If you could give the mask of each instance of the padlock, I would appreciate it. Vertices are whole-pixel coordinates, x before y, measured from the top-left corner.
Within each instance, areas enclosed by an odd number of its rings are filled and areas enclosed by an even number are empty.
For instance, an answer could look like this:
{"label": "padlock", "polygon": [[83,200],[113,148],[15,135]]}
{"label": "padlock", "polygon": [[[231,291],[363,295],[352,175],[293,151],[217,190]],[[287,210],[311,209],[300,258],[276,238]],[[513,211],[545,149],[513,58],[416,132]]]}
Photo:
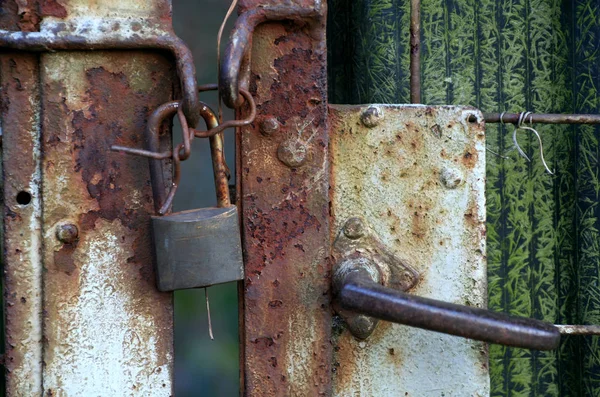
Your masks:
{"label": "padlock", "polygon": [[[211,152],[217,196],[217,207],[198,209],[152,217],[156,263],[157,286],[160,291],[170,291],[183,289],[204,287],[244,279],[244,273],[237,206],[231,205],[229,195],[228,172],[223,153],[223,138],[220,133],[210,137]],[[217,122],[213,112],[205,107],[203,114],[208,127],[213,129]],[[176,175],[179,171],[178,157],[174,156]],[[182,145],[173,151],[177,154]]]}

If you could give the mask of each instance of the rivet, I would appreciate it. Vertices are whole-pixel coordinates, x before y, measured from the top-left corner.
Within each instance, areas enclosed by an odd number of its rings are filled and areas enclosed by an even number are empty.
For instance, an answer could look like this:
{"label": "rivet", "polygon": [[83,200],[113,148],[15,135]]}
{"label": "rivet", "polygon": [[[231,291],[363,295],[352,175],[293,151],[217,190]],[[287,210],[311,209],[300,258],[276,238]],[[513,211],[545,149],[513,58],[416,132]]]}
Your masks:
{"label": "rivet", "polygon": [[280,124],[276,118],[272,116],[269,116],[264,118],[259,122],[259,126],[260,132],[264,135],[269,136],[273,134],[279,130],[279,128]]}
{"label": "rivet", "polygon": [[440,179],[444,186],[449,189],[454,189],[458,187],[463,181],[463,177],[460,171],[456,169],[450,168],[445,168],[441,170]]}
{"label": "rivet", "polygon": [[383,110],[379,107],[371,106],[362,113],[360,118],[363,125],[368,128],[373,128],[380,124],[384,117]]}
{"label": "rivet", "polygon": [[307,156],[308,149],[305,144],[294,139],[289,139],[282,142],[279,146],[277,152],[278,157],[280,161],[286,165],[291,168],[296,168],[300,166],[305,163]]}
{"label": "rivet", "polygon": [[[347,319],[349,328],[350,328],[353,335],[354,336],[359,339],[367,339],[372,333],[376,326],[378,322],[377,320],[366,316],[366,315],[359,314]],[[360,347],[363,348],[366,346],[366,342],[360,342]]]}
{"label": "rivet", "polygon": [[56,236],[59,241],[69,244],[74,242],[78,237],[78,229],[76,225],[72,224],[62,224],[57,227],[56,232]]}
{"label": "rivet", "polygon": [[366,230],[365,225],[363,219],[358,217],[354,217],[347,220],[344,226],[344,235],[350,239],[358,239],[362,237],[366,234]]}

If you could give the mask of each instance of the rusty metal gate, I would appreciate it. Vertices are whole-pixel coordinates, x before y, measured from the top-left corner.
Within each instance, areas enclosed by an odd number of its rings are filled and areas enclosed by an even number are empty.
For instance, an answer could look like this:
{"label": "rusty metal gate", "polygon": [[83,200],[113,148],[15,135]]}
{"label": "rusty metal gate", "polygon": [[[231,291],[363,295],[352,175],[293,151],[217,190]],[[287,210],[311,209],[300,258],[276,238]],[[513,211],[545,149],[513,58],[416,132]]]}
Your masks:
{"label": "rusty metal gate", "polygon": [[[319,0],[240,0],[238,18],[221,61],[219,91],[224,103],[237,111],[236,120],[220,124],[197,94],[218,86],[197,86],[191,52],[171,29],[171,1],[94,2],[82,0],[0,3],[0,68],[4,198],[4,277],[7,395],[173,395],[173,294],[157,290],[157,263],[150,216],[168,211],[181,175],[179,162],[189,157],[191,138],[210,138],[213,157],[222,160],[222,130],[237,127],[236,192],[244,260],[243,281],[239,282],[241,393],[252,396],[325,395],[485,396],[502,395],[490,382],[488,342],[527,349],[556,350],[561,333],[597,334],[597,326],[561,326],[487,311],[486,157],[495,154],[486,139],[486,123],[516,124],[515,131],[536,131],[543,166],[542,140],[532,123],[600,124],[600,116],[519,113],[484,114],[473,106],[428,106],[421,103],[420,22],[430,3],[416,1],[384,9],[410,25],[410,51],[389,57],[409,56],[410,69],[386,77],[410,76],[410,105],[331,105],[327,96],[327,5]],[[219,202],[227,202],[226,165],[214,160]],[[183,143],[172,149],[169,116],[181,119]],[[330,80],[337,90],[352,67],[332,65]],[[341,57],[348,44],[342,36],[330,37],[330,57]],[[330,15],[331,27],[351,25]],[[198,129],[201,114],[206,121],[207,131]]]}

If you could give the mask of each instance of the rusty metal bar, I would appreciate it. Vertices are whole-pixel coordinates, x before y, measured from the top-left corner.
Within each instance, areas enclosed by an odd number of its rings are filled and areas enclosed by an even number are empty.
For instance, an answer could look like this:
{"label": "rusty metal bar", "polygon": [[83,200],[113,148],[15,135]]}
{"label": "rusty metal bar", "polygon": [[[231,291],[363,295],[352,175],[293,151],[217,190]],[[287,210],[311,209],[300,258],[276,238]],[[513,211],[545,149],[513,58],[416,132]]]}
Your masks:
{"label": "rusty metal bar", "polygon": [[[230,198],[228,180],[228,172],[224,157],[224,148],[223,135],[221,132],[210,137],[210,147],[212,160],[213,170],[218,207],[226,207],[231,205]],[[218,127],[218,119],[214,112],[205,104],[202,108],[204,111],[202,116],[204,119],[209,130]]]}
{"label": "rusty metal bar", "polygon": [[555,325],[559,330],[560,333],[566,335],[600,335],[600,325]]}
{"label": "rusty metal bar", "polygon": [[[592,114],[547,114],[533,113],[525,117],[524,123],[557,124],[600,124],[600,115]],[[484,118],[487,123],[498,123],[503,122],[509,124],[517,124],[521,115],[520,113],[484,113]],[[473,122],[477,121],[475,116],[470,116],[469,121]]]}
{"label": "rusty metal bar", "polygon": [[[251,74],[239,76],[251,89],[257,105],[257,122],[240,129],[239,136],[240,148],[238,182],[241,186],[238,203],[242,209],[243,241],[245,257],[245,278],[241,305],[243,312],[242,350],[243,394],[251,396],[298,395],[331,395],[332,370],[331,315],[329,296],[329,219],[328,150],[325,25],[326,2],[321,0],[294,0],[293,7],[281,6],[281,0],[240,0],[242,22],[252,11],[259,21],[265,8],[283,10],[282,19],[286,19],[289,10],[300,6],[300,15],[315,15],[295,24],[266,23],[257,27],[251,40],[243,31],[246,27],[239,21],[233,34],[228,51],[224,52],[222,68],[225,85],[221,94],[230,107],[238,99],[237,90],[245,87],[225,76],[238,74],[245,54],[252,48],[253,58]],[[265,122],[280,126],[277,133],[260,128]],[[238,119],[247,114],[247,109],[240,109]]]}
{"label": "rusty metal bar", "polygon": [[539,350],[552,350],[558,346],[560,339],[559,329],[553,325],[534,319],[515,317],[478,308],[450,303],[416,296],[381,286],[372,280],[366,270],[361,269],[352,272],[347,275],[339,292],[338,297],[340,304],[346,309],[387,321],[497,344]]}
{"label": "rusty metal bar", "polygon": [[411,103],[416,104],[421,103],[420,58],[420,0],[411,0],[410,29],[410,97]]}
{"label": "rusty metal bar", "polygon": [[7,396],[42,396],[42,292],[43,265],[42,258],[42,220],[41,195],[39,182],[41,177],[40,127],[39,122],[41,110],[40,106],[39,61],[37,54],[6,52],[0,56],[0,81],[2,88],[0,92],[0,120],[3,139],[3,207],[4,227],[3,272],[3,289],[5,324],[5,350],[4,363],[6,370],[6,384]]}
{"label": "rusty metal bar", "polygon": [[113,50],[156,49],[170,51],[175,58],[183,96],[183,109],[190,126],[195,127],[199,120],[199,103],[196,86],[195,68],[192,53],[183,40],[165,26],[143,20],[120,18],[106,18],[92,23],[70,24],[65,23],[57,24],[51,32],[48,28],[41,32],[17,32],[0,30],[0,48],[6,48],[25,51],[48,52],[59,50]]}

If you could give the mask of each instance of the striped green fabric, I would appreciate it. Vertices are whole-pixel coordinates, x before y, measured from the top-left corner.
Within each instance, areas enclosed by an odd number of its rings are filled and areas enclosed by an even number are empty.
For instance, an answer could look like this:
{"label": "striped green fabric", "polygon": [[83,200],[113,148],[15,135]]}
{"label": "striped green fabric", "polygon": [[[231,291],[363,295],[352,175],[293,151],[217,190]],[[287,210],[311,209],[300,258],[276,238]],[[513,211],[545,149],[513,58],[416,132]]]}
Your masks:
{"label": "striped green fabric", "polygon": [[[489,309],[565,324],[600,324],[600,284],[598,280],[600,259],[600,180],[599,128],[592,126],[535,125],[543,138],[546,160],[557,175],[547,175],[540,160],[538,143],[533,135],[519,130],[518,141],[533,162],[528,162],[518,155],[512,143],[512,127],[490,124],[487,128],[487,194]],[[521,0],[422,0],[421,18],[422,34],[421,92],[423,103],[432,105],[449,104],[473,105],[487,112],[515,112],[598,113],[600,106],[596,84],[600,84],[600,1]],[[329,0],[329,102],[336,103],[407,103],[409,99],[409,0]],[[600,354],[598,337],[566,337],[557,351],[541,352],[490,346],[491,396],[600,396]]]}

